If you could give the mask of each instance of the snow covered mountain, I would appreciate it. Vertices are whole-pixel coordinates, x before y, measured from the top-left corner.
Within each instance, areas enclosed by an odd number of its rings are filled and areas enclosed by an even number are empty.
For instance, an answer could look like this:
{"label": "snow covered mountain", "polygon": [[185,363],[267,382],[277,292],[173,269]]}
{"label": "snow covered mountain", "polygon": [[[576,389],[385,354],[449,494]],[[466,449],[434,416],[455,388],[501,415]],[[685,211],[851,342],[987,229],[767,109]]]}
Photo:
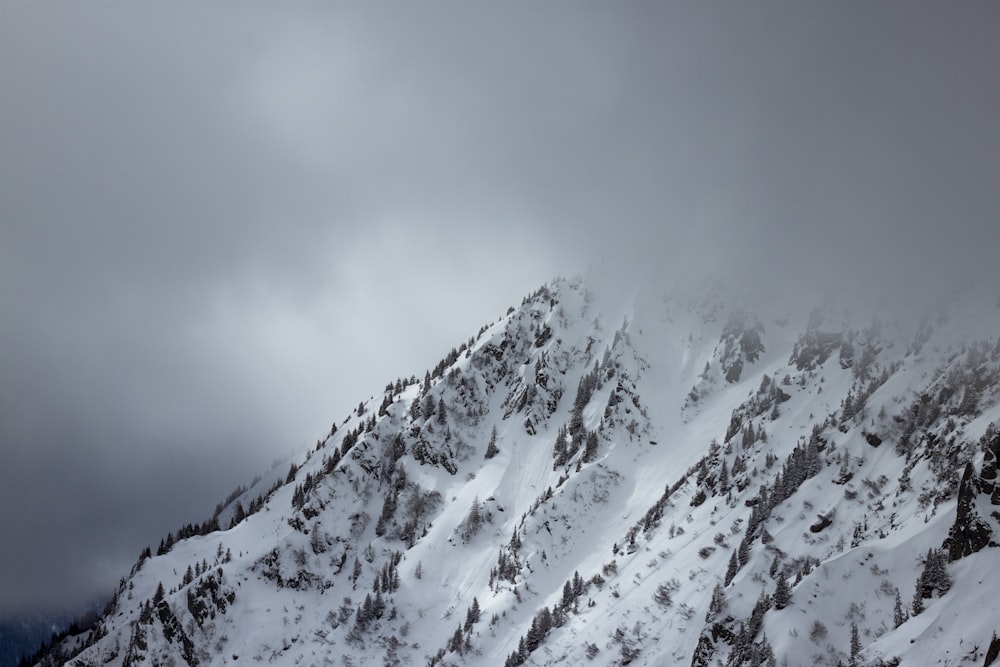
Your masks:
{"label": "snow covered mountain", "polygon": [[1000,308],[957,298],[924,314],[848,312],[832,298],[799,313],[787,304],[730,298],[722,289],[701,290],[696,297],[650,285],[624,294],[598,278],[553,280],[453,350],[423,377],[401,378],[336,422],[310,452],[229,495],[209,522],[184,528],[141,555],[100,620],[85,632],[64,637],[37,663],[88,666],[267,664],[294,665],[763,665],[989,664],[1000,650],[1000,582],[996,576],[1000,535],[1000,338]]}

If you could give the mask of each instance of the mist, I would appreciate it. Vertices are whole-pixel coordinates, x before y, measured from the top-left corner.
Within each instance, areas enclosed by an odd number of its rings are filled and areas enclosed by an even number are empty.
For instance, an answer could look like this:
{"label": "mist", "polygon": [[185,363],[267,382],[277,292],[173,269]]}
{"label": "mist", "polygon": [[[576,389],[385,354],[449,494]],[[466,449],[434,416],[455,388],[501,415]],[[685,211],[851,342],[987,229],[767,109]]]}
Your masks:
{"label": "mist", "polygon": [[0,612],[75,607],[106,595],[144,547],[182,524],[204,520],[227,492],[283,457],[309,447],[352,407],[398,377],[424,373],[449,350],[545,281],[606,261],[637,280],[718,279],[761,293],[782,289],[807,304],[829,287],[892,300],[1000,284],[993,253],[1000,244],[1000,134],[996,128],[997,7],[983,4],[845,3],[546,5],[437,3],[233,8],[223,4],[151,6],[7,3],[0,26],[0,146],[0,508],[7,531],[0,559]]}

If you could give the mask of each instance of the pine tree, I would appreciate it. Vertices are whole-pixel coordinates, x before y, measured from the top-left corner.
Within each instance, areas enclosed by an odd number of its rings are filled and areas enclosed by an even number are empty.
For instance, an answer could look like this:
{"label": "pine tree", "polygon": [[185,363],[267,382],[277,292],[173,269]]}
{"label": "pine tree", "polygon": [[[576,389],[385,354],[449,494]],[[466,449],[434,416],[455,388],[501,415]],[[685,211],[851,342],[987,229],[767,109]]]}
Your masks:
{"label": "pine tree", "polygon": [[463,647],[463,635],[461,626],[456,628],[456,629],[448,645],[448,650],[454,652],[461,654]]}
{"label": "pine tree", "polygon": [[520,547],[522,543],[517,531],[517,528],[514,528],[513,532],[512,537],[509,544],[511,550],[516,552]]}
{"label": "pine tree", "polygon": [[912,616],[918,616],[924,609],[923,598],[920,583],[918,579],[911,605]]}
{"label": "pine tree", "polygon": [[564,425],[559,430],[554,444],[553,455],[554,460],[553,467],[553,471],[559,467],[566,464],[570,455],[568,449],[568,433]]}
{"label": "pine tree", "polygon": [[352,574],[351,578],[352,582],[352,587],[356,589],[357,581],[360,576],[362,572],[362,567],[360,561],[356,555],[356,557],[353,566]]}
{"label": "pine tree", "polygon": [[462,534],[463,540],[468,540],[478,532],[482,522],[482,512],[480,503],[477,496],[473,502],[468,513],[465,526]]}
{"label": "pine tree", "polygon": [[485,455],[486,460],[493,459],[499,452],[497,444],[497,430],[495,424],[492,429],[491,436]]}
{"label": "pine tree", "polygon": [[[738,548],[738,555],[739,565],[742,566],[748,562],[749,558],[750,543],[745,535]],[[748,527],[747,535],[751,534]]]}
{"label": "pine tree", "polygon": [[543,635],[538,627],[538,618],[536,614],[532,621],[525,639],[525,648],[528,653],[534,652],[540,644]]}
{"label": "pine tree", "polygon": [[472,628],[472,626],[476,624],[479,620],[480,611],[479,606],[479,600],[472,598],[472,603],[469,607],[469,609],[465,614],[465,626],[464,631],[469,632]]}
{"label": "pine tree", "polygon": [[786,579],[784,576],[779,576],[774,595],[774,605],[776,609],[783,609],[788,606],[791,598],[791,591]]}
{"label": "pine tree", "polygon": [[564,585],[562,595],[562,604],[563,608],[571,608],[574,598],[573,586],[572,586],[571,582],[567,580]]}
{"label": "pine tree", "polygon": [[716,583],[712,595],[709,607],[708,616],[713,614],[717,615],[723,611],[726,605],[726,602],[724,590],[721,584]]}
{"label": "pine tree", "polygon": [[898,589],[896,588],[894,606],[894,627],[897,628],[901,626],[907,619],[902,606],[900,594]]}
{"label": "pine tree", "polygon": [[935,549],[929,549],[924,559],[924,567],[918,579],[917,587],[920,595],[924,598],[931,598],[935,589],[941,596],[949,590],[952,584],[951,578],[947,571],[947,555],[943,550]]}
{"label": "pine tree", "polygon": [[851,627],[850,650],[850,656],[849,663],[850,667],[856,667],[859,663],[859,657],[862,647],[859,635],[859,631],[856,622],[852,622]]}
{"label": "pine tree", "polygon": [[548,634],[552,626],[552,620],[551,613],[548,607],[543,607],[538,614],[539,622],[538,624],[542,639]]}
{"label": "pine tree", "polygon": [[238,501],[235,507],[233,516],[231,524],[231,527],[236,525],[243,521],[246,517],[246,513],[241,503]]}
{"label": "pine tree", "polygon": [[596,459],[599,441],[597,432],[587,432],[585,438],[585,449],[582,459],[584,463],[588,463]]}
{"label": "pine tree", "polygon": [[727,586],[732,582],[739,569],[739,563],[737,557],[737,551],[732,551],[724,581]]}

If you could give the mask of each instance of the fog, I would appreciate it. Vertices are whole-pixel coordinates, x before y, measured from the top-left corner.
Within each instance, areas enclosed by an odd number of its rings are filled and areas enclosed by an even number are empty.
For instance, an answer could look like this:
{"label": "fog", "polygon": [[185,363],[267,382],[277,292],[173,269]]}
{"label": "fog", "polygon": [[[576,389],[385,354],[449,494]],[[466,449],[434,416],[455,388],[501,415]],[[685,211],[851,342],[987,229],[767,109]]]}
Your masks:
{"label": "fog", "polygon": [[310,446],[338,417],[398,376],[421,375],[449,350],[545,281],[606,260],[628,275],[716,277],[761,291],[791,286],[804,302],[829,285],[910,296],[1000,282],[993,253],[1000,244],[1000,157],[997,7],[984,4],[813,3],[395,4],[278,7],[216,3],[164,6],[5,3],[0,24],[0,390],[0,510],[5,531],[0,558],[0,612],[72,606],[105,595],[144,547],[184,523],[202,521],[225,494],[280,457]]}

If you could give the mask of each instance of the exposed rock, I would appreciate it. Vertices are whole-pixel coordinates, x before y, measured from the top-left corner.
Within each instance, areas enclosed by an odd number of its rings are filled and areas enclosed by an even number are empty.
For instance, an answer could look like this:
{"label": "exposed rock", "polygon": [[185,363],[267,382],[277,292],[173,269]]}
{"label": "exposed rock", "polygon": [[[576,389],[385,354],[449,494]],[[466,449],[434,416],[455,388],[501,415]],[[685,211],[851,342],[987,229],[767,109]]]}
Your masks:
{"label": "exposed rock", "polygon": [[954,561],[979,551],[991,543],[992,529],[978,514],[975,508],[975,500],[979,492],[979,484],[971,462],[966,465],[959,487],[956,520],[943,544],[943,548],[947,551],[950,561]]}

